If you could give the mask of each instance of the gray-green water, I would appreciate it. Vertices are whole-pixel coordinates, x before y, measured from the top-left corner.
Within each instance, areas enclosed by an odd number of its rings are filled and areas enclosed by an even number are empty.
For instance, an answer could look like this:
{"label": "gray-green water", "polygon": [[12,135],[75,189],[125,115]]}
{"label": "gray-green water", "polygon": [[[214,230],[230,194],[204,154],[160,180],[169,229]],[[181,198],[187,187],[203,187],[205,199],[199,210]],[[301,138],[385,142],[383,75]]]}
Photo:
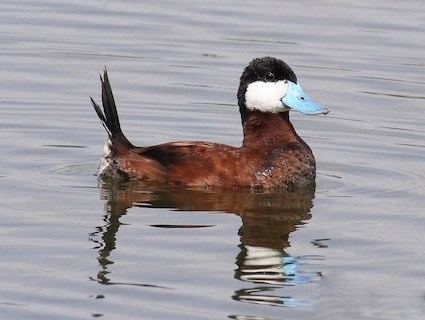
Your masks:
{"label": "gray-green water", "polygon": [[[3,319],[278,319],[423,319],[425,315],[425,252],[424,248],[425,138],[424,114],[425,102],[425,5],[423,1],[144,1],[2,1],[0,5],[0,153],[0,204],[0,311]],[[88,96],[99,98],[98,73],[107,65],[125,133],[137,144],[148,145],[174,140],[206,140],[238,145],[241,141],[241,127],[235,98],[240,72],[251,58],[266,55],[278,56],[290,64],[311,96],[333,110],[326,118],[292,114],[293,125],[312,148],[318,161],[317,188],[294,194],[266,195],[237,192],[223,194],[176,190],[144,190],[139,187],[99,184],[95,174],[106,135],[89,103]]]}

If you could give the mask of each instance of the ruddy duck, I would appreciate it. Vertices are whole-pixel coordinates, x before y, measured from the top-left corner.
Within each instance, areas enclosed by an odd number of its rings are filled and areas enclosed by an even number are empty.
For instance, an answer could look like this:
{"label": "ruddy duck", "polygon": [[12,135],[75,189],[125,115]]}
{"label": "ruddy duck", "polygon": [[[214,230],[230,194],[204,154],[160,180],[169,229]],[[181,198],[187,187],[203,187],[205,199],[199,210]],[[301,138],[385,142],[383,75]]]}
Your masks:
{"label": "ruddy duck", "polygon": [[296,133],[289,119],[289,110],[295,110],[305,114],[328,114],[327,110],[309,98],[297,81],[297,77],[291,68],[281,60],[269,56],[252,60],[242,73],[237,95],[243,130],[243,140],[241,148],[222,144],[196,141],[173,142],[147,147],[136,147],[126,138],[121,129],[117,111],[106,69],[101,79],[103,112],[91,97],[91,102],[109,137],[100,174],[106,175],[110,172],[119,172],[131,178],[150,184],[158,184],[170,186],[197,187],[209,187],[269,189],[303,187],[313,183],[315,179],[316,165],[311,149]]}

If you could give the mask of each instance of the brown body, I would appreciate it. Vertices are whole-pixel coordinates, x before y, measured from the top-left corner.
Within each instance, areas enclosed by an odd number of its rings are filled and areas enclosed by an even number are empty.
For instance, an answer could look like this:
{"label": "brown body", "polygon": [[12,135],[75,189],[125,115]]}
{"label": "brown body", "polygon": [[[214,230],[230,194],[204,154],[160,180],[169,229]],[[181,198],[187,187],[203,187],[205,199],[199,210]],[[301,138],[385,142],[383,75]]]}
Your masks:
{"label": "brown body", "polygon": [[131,177],[151,183],[158,183],[176,186],[197,187],[249,187],[266,189],[284,187],[284,188],[305,186],[315,180],[315,162],[312,152],[306,143],[298,136],[289,120],[289,113],[264,113],[257,111],[250,111],[243,126],[244,137],[242,146],[238,148],[222,144],[199,142],[173,142],[150,147],[129,147],[124,144],[115,144],[112,156],[118,169]]}

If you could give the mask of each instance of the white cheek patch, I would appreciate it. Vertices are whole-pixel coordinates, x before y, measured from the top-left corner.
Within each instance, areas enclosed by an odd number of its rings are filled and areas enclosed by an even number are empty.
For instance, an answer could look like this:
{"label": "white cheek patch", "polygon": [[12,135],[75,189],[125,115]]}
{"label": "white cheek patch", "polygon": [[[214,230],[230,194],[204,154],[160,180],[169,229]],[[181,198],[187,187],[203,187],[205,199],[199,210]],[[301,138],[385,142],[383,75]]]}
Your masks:
{"label": "white cheek patch", "polygon": [[283,104],[281,100],[286,94],[288,89],[288,82],[283,80],[275,82],[269,82],[257,81],[249,84],[246,91],[245,98],[245,103],[247,108],[251,110],[258,110],[262,112],[270,112],[275,113],[284,111],[288,110]]}

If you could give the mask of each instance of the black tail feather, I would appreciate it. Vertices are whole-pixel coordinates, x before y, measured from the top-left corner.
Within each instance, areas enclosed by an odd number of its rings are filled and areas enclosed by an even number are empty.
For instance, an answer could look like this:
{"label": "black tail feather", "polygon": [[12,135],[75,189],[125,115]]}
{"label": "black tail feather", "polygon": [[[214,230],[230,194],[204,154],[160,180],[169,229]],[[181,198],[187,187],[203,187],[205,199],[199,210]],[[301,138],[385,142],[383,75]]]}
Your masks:
{"label": "black tail feather", "polygon": [[93,99],[93,98],[90,97],[91,102],[99,118],[100,119],[103,126],[107,132],[109,137],[111,138],[111,134],[112,135],[108,128],[106,124],[106,119],[101,109]]}
{"label": "black tail feather", "polygon": [[90,99],[93,106],[98,116],[107,132],[112,144],[115,142],[119,142],[124,144],[128,147],[134,147],[130,142],[125,136],[122,132],[116,107],[110,83],[108,77],[106,68],[105,67],[103,78],[100,76],[102,91],[102,99],[103,111],[95,101],[91,97]]}

